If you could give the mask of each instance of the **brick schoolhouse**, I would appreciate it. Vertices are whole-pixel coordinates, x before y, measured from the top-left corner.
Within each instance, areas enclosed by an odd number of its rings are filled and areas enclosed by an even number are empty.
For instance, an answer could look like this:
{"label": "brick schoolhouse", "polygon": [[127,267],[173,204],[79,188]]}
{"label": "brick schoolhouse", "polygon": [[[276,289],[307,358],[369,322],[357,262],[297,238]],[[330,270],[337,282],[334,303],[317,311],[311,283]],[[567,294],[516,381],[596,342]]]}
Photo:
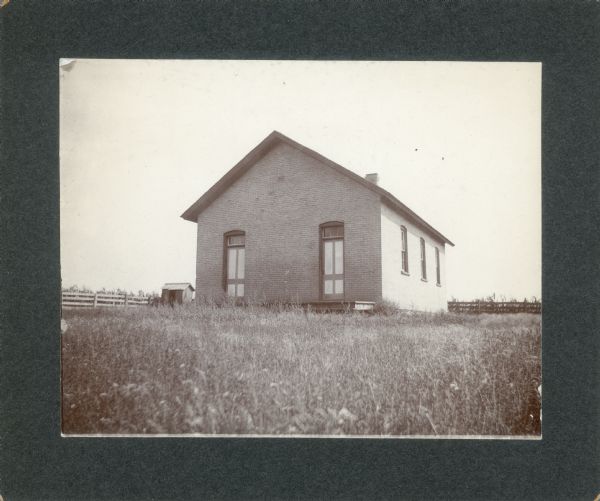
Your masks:
{"label": "brick schoolhouse", "polygon": [[377,185],[377,175],[370,174],[363,178],[278,132],[274,131],[251,151],[181,215],[184,219],[197,223],[196,298],[217,298],[225,294],[256,302],[286,301],[304,303],[328,301],[393,301],[403,308],[434,311],[447,309],[445,281],[445,245],[455,245],[392,195]]}

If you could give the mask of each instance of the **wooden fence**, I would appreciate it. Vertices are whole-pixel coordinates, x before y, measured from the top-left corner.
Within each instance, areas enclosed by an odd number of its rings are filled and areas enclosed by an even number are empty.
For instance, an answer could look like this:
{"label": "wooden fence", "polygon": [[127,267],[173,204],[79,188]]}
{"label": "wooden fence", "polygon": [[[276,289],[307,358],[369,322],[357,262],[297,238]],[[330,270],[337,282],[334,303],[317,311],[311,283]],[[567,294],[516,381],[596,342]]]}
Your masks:
{"label": "wooden fence", "polygon": [[450,312],[463,313],[471,313],[475,314],[480,313],[532,313],[541,314],[541,302],[506,302],[478,301],[468,302],[448,301],[448,309]]}
{"label": "wooden fence", "polygon": [[123,294],[94,293],[76,292],[70,292],[62,291],[62,308],[71,307],[77,308],[92,307],[110,307],[119,306],[123,307],[144,306],[149,304],[150,298]]}

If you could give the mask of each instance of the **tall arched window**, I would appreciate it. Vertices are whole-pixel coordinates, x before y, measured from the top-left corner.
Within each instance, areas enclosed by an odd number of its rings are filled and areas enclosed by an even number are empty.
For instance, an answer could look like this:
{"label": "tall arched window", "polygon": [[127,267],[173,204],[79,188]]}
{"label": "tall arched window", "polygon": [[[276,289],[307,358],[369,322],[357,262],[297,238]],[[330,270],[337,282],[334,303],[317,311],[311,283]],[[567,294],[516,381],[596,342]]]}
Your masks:
{"label": "tall arched window", "polygon": [[229,232],[224,235],[224,287],[228,296],[235,297],[243,297],[245,293],[245,232],[237,230]]}
{"label": "tall arched window", "polygon": [[320,235],[321,243],[320,247],[321,261],[321,293],[323,299],[344,299],[344,293],[345,284],[344,275],[344,224],[340,222],[329,222],[320,225]]}

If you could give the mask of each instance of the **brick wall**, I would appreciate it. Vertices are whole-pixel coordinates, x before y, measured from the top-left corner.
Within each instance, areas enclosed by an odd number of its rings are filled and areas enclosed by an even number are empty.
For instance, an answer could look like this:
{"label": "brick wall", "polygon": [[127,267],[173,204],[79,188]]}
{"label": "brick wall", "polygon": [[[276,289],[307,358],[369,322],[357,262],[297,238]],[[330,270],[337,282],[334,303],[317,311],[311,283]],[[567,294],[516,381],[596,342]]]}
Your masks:
{"label": "brick wall", "polygon": [[380,231],[381,217],[379,196],[355,182],[287,144],[281,143],[272,149],[198,216],[196,298],[222,296],[223,262],[223,234],[232,230],[243,230],[246,234],[245,292],[248,299],[257,301],[288,300],[304,302],[320,300],[319,225],[328,221],[343,221],[345,226],[345,299],[378,301],[382,295]]}
{"label": "brick wall", "polygon": [[[382,297],[398,304],[403,308],[427,311],[447,310],[445,270],[445,245],[433,239],[426,233],[385,205],[381,203],[382,275],[383,279],[382,288]],[[401,229],[402,224],[407,228],[407,236],[409,267],[409,275],[402,274],[401,248],[402,250]],[[427,282],[421,280],[421,263],[420,238],[425,238]],[[436,284],[436,275],[435,247],[439,249],[441,285]]]}

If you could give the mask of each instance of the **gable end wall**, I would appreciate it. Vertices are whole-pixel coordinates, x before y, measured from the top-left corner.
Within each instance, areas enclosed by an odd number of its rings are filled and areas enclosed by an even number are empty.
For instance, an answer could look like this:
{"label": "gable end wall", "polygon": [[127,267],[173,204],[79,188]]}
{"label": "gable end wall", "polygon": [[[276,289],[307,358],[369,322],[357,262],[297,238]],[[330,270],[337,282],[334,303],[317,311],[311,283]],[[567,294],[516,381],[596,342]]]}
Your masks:
{"label": "gable end wall", "polygon": [[198,217],[196,298],[223,296],[223,236],[227,231],[240,230],[246,232],[246,248],[245,283],[246,297],[251,301],[318,301],[320,297],[319,224],[330,221],[343,221],[345,226],[345,300],[378,301],[381,297],[381,216],[379,195],[287,144],[278,144],[214,201]]}

